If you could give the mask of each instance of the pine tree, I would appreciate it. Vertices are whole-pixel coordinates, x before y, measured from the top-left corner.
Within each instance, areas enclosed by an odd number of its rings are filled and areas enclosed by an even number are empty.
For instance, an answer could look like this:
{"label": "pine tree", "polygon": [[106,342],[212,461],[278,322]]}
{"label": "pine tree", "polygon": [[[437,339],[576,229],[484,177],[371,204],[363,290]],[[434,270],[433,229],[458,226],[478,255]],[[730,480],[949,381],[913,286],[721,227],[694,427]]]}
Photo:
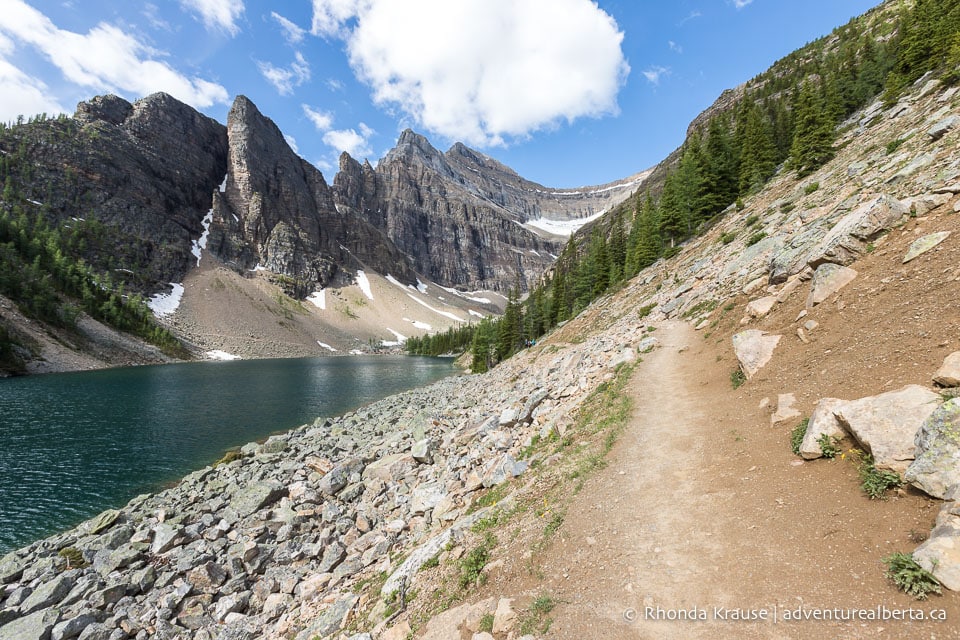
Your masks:
{"label": "pine tree", "polygon": [[746,111],[743,127],[740,168],[738,186],[740,195],[745,195],[759,190],[774,173],[776,169],[776,151],[771,123],[764,117],[759,107],[755,104]]}
{"label": "pine tree", "polygon": [[795,127],[789,162],[791,168],[796,170],[799,177],[805,177],[828,162],[834,155],[833,142],[835,133],[834,124],[825,107],[820,91],[808,81],[801,88],[795,102]]}

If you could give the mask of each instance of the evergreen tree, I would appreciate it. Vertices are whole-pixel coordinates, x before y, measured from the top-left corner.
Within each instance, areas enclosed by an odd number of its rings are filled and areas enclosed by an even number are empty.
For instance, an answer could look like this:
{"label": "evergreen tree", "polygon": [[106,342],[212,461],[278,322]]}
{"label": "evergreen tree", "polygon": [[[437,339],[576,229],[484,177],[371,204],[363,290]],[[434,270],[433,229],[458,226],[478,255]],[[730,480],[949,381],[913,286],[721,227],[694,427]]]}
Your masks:
{"label": "evergreen tree", "polygon": [[834,155],[833,142],[835,134],[834,124],[825,108],[824,101],[819,90],[808,81],[801,88],[795,102],[795,123],[794,136],[789,160],[791,168],[795,169],[800,177],[805,177],[829,161]]}
{"label": "evergreen tree", "polygon": [[757,191],[774,173],[776,169],[776,150],[771,123],[765,118],[761,109],[754,103],[746,112],[743,128],[740,169],[739,174],[739,194],[744,195]]}

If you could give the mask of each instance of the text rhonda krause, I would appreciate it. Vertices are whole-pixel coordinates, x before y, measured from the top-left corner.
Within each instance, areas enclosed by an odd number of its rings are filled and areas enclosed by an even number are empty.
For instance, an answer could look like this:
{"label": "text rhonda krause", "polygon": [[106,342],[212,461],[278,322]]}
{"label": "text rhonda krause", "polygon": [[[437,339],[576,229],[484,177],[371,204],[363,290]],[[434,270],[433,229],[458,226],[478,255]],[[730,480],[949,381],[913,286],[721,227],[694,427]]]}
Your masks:
{"label": "text rhonda krause", "polygon": [[743,621],[758,622],[839,621],[843,622],[864,621],[944,621],[948,618],[944,609],[927,610],[916,608],[889,608],[883,605],[872,608],[828,608],[782,607],[775,605],[767,608],[695,607],[684,609],[673,609],[648,606],[643,609],[643,619],[648,620],[687,621]]}

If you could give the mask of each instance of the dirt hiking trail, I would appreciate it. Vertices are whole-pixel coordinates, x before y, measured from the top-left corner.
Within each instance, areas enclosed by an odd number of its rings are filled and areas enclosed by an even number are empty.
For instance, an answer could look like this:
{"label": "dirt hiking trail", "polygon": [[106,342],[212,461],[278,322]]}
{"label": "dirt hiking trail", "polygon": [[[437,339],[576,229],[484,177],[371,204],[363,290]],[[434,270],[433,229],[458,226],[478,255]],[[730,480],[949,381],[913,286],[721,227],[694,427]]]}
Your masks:
{"label": "dirt hiking trail", "polygon": [[[919,602],[899,592],[884,578],[881,558],[895,551],[911,551],[911,531],[928,531],[936,508],[907,490],[887,501],[870,501],[859,492],[855,467],[846,460],[803,462],[789,451],[789,428],[770,426],[770,408],[760,407],[761,383],[750,392],[730,388],[731,356],[681,321],[661,324],[655,334],[663,346],[643,356],[627,389],[635,401],[628,427],[607,458],[608,465],[589,479],[569,505],[559,535],[550,548],[534,557],[545,581],[535,588],[552,593],[558,603],[547,637],[562,639],[613,638],[948,638],[960,636],[958,602],[952,595]],[[839,615],[831,610],[879,608],[921,610],[926,617],[943,608],[948,621],[788,620],[793,613],[809,616]],[[768,620],[738,621],[737,616],[766,616]]]}

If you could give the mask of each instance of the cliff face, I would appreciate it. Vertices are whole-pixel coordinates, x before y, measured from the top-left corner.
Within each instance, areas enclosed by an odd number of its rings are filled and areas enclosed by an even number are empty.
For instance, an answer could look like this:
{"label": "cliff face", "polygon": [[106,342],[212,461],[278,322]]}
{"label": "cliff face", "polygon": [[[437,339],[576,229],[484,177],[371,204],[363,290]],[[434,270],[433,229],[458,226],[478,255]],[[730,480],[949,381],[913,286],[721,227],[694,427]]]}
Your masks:
{"label": "cliff face", "polygon": [[340,170],[333,184],[339,210],[360,215],[385,232],[398,247],[413,259],[415,269],[440,284],[470,289],[489,289],[505,291],[518,282],[524,288],[532,284],[552,262],[562,245],[559,237],[538,233],[534,227],[524,225],[545,217],[563,222],[598,214],[625,199],[639,184],[638,177],[609,185],[574,191],[552,190],[524,179],[504,165],[459,143],[443,154],[432,146],[426,138],[407,129],[401,135],[397,145],[374,168],[367,164],[361,165],[347,154],[341,156]]}
{"label": "cliff face", "polygon": [[227,168],[225,127],[165,94],[154,94],[133,104],[115,96],[102,96],[80,103],[74,118],[41,121],[10,129],[4,137],[0,149],[9,160],[7,179],[13,178],[50,226],[72,229],[83,242],[77,251],[82,259],[135,289],[148,290],[157,284],[181,279],[190,265],[191,238],[200,236],[203,213],[210,208],[210,191]]}
{"label": "cliff face", "polygon": [[236,99],[228,117],[229,162],[225,180],[213,197],[213,217],[208,248],[231,267],[245,272],[260,266],[284,277],[298,297],[331,283],[344,267],[351,269],[369,268],[413,280],[408,260],[377,228],[358,216],[337,211],[332,192],[320,171],[292,152],[275,124],[261,114],[247,98],[241,96]]}
{"label": "cliff face", "polygon": [[541,238],[521,225],[517,215],[470,192],[443,154],[434,149],[424,137],[407,131],[401,135],[398,145],[373,169],[368,165],[362,166],[344,153],[334,185],[339,208],[346,214],[363,217],[380,229],[405,253],[411,257],[415,270],[439,284],[470,289],[507,290],[518,278],[524,287],[541,273],[552,260],[549,254],[558,252],[558,243]]}

